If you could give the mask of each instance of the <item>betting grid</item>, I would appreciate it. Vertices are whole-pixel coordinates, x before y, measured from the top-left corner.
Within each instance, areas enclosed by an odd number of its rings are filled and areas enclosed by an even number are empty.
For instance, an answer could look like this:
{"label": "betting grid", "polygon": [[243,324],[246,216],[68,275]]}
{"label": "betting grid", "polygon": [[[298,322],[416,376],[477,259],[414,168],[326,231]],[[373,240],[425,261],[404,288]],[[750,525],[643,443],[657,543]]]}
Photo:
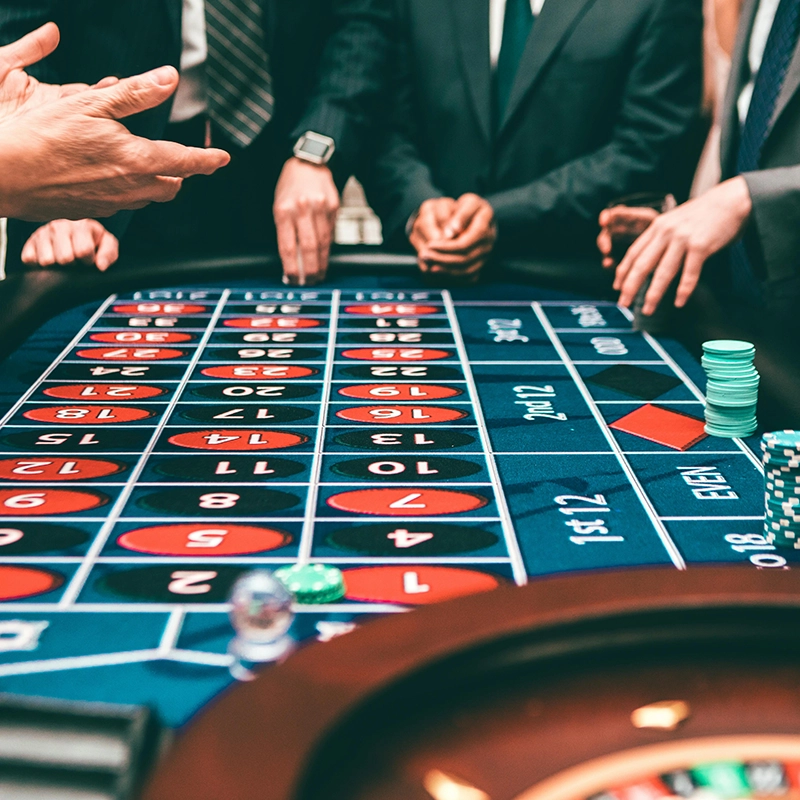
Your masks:
{"label": "betting grid", "polygon": [[[170,300],[171,293],[155,292],[108,300],[65,354],[7,417],[18,443],[45,447],[34,456],[11,457],[19,471],[4,500],[27,514],[3,516],[6,524],[56,523],[75,518],[98,529],[84,556],[9,558],[23,569],[34,560],[39,582],[67,575],[57,599],[11,603],[18,610],[170,611],[158,651],[174,658],[184,612],[174,605],[204,599],[204,611],[219,612],[235,575],[255,565],[274,566],[312,558],[351,567],[351,584],[366,586],[361,606],[326,607],[326,612],[384,612],[398,608],[375,600],[375,591],[393,580],[397,585],[386,600],[440,599],[439,587],[463,592],[490,588],[514,573],[509,567],[499,576],[444,566],[434,586],[426,582],[431,563],[507,566],[508,555],[405,558],[322,556],[314,553],[315,526],[325,526],[353,549],[347,530],[367,512],[375,520],[368,533],[393,539],[398,553],[432,538],[417,510],[428,497],[446,506],[455,497],[470,506],[502,508],[492,494],[498,487],[496,470],[487,469],[470,397],[444,305],[390,304],[388,317],[370,316],[362,293],[350,292],[351,323],[335,349],[341,292],[304,293],[301,305],[274,301],[284,293],[191,292],[188,301]],[[471,458],[459,460],[464,492],[402,488],[379,515],[381,497],[398,490],[384,487],[363,498],[373,473],[342,479],[326,463],[364,466],[376,451],[365,447],[361,460],[323,455],[327,435],[369,433],[375,410],[381,415],[427,417],[402,433],[434,443],[422,423],[431,415],[453,416],[466,424],[449,434],[472,442]],[[375,383],[391,369],[425,375],[427,355],[456,365],[446,368],[458,376],[433,408],[408,402],[391,406],[348,398],[340,389],[382,400],[390,383]],[[400,343],[421,337],[407,311],[426,311],[423,335],[445,342],[447,349],[399,347],[390,354],[368,346],[394,338]],[[453,462],[440,459],[414,461],[412,452],[377,458],[379,472],[416,467],[432,477]],[[511,521],[484,511],[470,522],[493,523],[501,535],[461,527],[447,533],[476,531],[501,549],[503,538],[514,546]],[[187,536],[197,548],[223,547],[223,563],[184,556]],[[265,424],[259,416],[270,416],[268,428],[294,448],[261,448]],[[329,378],[337,368],[370,371],[370,383],[346,377],[334,384]],[[318,626],[323,637],[348,628],[348,622],[327,621]],[[75,514],[40,515],[55,498]],[[368,572],[361,564],[393,563],[394,574]],[[253,553],[273,548],[266,556],[249,554],[228,546],[235,535]],[[398,383],[411,401],[424,382]],[[79,469],[92,469],[99,481],[72,480]],[[336,496],[357,502],[334,517]],[[93,516],[94,499],[105,497],[104,516]],[[30,473],[45,468],[51,481],[30,481]],[[220,656],[203,654],[201,663],[221,664]],[[524,582],[524,571],[517,551],[516,579]],[[244,468],[257,474],[251,482],[240,480]],[[344,448],[349,456],[360,454],[352,441]],[[113,466],[122,463],[128,470],[115,478]],[[398,440],[381,426],[380,440]],[[265,483],[266,471],[277,473],[275,482]],[[381,331],[379,323],[395,328],[394,334]],[[418,569],[395,566],[415,563],[427,565]],[[231,519],[227,508],[245,511]],[[198,514],[217,516],[198,523]],[[266,520],[260,508],[274,508]],[[185,480],[200,467],[196,481]]]}
{"label": "betting grid", "polygon": [[[64,517],[4,516],[4,535],[17,523],[75,520],[96,533],[86,556],[4,558],[5,564],[37,564],[71,574],[56,602],[9,602],[5,608],[29,622],[15,639],[18,651],[36,643],[36,626],[55,620],[43,611],[150,611],[155,644],[116,658],[179,660],[222,667],[228,663],[224,652],[182,647],[185,622],[225,611],[221,602],[178,606],[172,597],[113,599],[96,591],[96,584],[141,564],[168,565],[170,582],[189,591],[209,584],[197,572],[226,577],[215,599],[221,601],[237,567],[293,563],[299,558],[337,563],[370,599],[394,586],[387,602],[342,603],[320,615],[308,608],[322,638],[350,629],[354,613],[397,611],[398,593],[407,603],[434,598],[444,569],[485,577],[486,587],[504,579],[524,582],[526,575],[603,566],[610,543],[636,539],[617,525],[586,526],[620,501],[619,490],[635,498],[634,524],[657,555],[645,557],[634,545],[627,556],[612,555],[608,564],[670,563],[683,568],[685,561],[756,559],[756,566],[779,566],[780,557],[757,539],[761,516],[673,514],[659,507],[658,482],[665,477],[648,464],[665,462],[693,492],[712,492],[728,479],[718,464],[747,464],[737,479],[739,486],[751,481],[759,463],[743,442],[709,439],[689,452],[642,439],[641,420],[625,423],[643,409],[687,410],[702,418],[702,396],[661,343],[632,331],[629,316],[611,304],[568,301],[453,301],[449,293],[335,292],[276,293],[182,292],[177,296],[155,291],[107,301],[68,350],[69,357],[56,364],[4,420],[19,449],[43,432],[111,438],[107,460],[127,461],[128,477],[84,485],[109,494],[111,515],[92,517],[90,511]],[[305,433],[307,442],[248,457],[248,469],[269,460],[284,475],[244,487],[235,473],[232,482],[187,481],[177,466],[198,458],[229,462],[222,472],[241,469],[240,452],[206,451],[177,446],[168,439],[219,426],[183,414],[211,409],[231,417],[262,406],[247,390],[257,385],[224,368],[251,369],[266,348],[296,351],[296,357],[265,362],[317,371],[277,383],[317,393],[282,398],[270,406],[303,409],[319,404],[325,414],[268,426],[277,431]],[[142,530],[198,522],[165,512],[158,497],[145,512],[141,501],[165,491],[192,489],[192,482],[223,505],[242,489],[261,487],[298,496],[300,513],[263,519],[215,517],[196,543],[219,542],[221,527],[247,523],[293,535],[291,548],[254,556],[227,556],[221,564],[123,550],[114,544],[119,537],[141,548]],[[110,381],[119,374],[119,385],[148,385],[171,393],[112,404],[156,411],[156,415],[121,426],[47,426],[38,410],[33,420],[20,415],[55,405],[51,389]],[[413,469],[421,460],[429,471],[457,460],[477,467],[470,475],[448,476],[445,488],[487,500],[482,506],[449,516],[416,516],[409,511],[439,480],[398,483],[391,471]],[[481,533],[470,555],[347,555],[342,549],[372,548],[393,538],[393,551],[428,547],[449,525],[458,536]],[[372,491],[401,490],[399,515],[359,514],[326,501],[349,490]],[[600,485],[550,497],[548,515],[529,503],[558,485],[558,470],[589,473]],[[304,317],[323,324],[293,328],[236,327],[232,319]],[[180,351],[151,362],[116,360],[112,351],[140,346]],[[188,315],[141,314],[139,304],[172,302],[200,306]],[[710,555],[691,551],[699,523],[706,531],[718,527],[720,546]],[[14,663],[0,666],[0,676],[36,671],[35,655],[19,653]],[[410,386],[458,389],[421,405],[410,393]],[[432,405],[455,417],[434,423],[405,418],[414,407],[427,417]],[[163,341],[117,341],[115,331],[169,334]],[[386,357],[386,350],[435,351],[428,360]],[[75,666],[112,663],[114,655],[100,653],[68,662]],[[46,453],[67,462],[81,454],[67,443]],[[391,305],[426,305],[429,313],[392,315]],[[634,374],[638,396],[622,400],[618,389]],[[581,557],[571,560],[547,543],[555,536]],[[384,389],[405,384],[406,399],[389,402]],[[9,491],[26,493],[47,484],[15,481]],[[390,475],[363,473],[375,458]],[[423,436],[424,450],[404,444],[414,432]],[[255,428],[253,419],[229,423],[232,431]],[[126,590],[149,586],[141,572]],[[14,631],[3,634],[6,652],[14,649]],[[85,404],[93,409],[112,405],[110,397]],[[80,481],[48,485],[81,489]],[[356,351],[383,351],[362,360]],[[373,435],[391,444],[374,446]],[[164,592],[163,568],[156,576]],[[592,473],[593,458],[604,465]]]}

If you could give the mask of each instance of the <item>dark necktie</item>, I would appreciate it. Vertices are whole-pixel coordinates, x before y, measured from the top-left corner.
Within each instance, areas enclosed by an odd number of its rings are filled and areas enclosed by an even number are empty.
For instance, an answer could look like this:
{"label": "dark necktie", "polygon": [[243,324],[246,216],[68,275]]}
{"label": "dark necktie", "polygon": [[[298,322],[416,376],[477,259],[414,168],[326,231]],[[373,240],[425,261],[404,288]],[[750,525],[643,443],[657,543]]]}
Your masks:
{"label": "dark necktie", "polygon": [[[766,45],[761,65],[757,74],[748,113],[741,131],[739,148],[737,156],[737,170],[739,174],[759,169],[762,151],[769,131],[779,95],[797,44],[800,27],[800,0],[781,0]],[[732,246],[731,253],[733,288],[737,295],[752,297],[753,292],[761,293],[744,243],[740,241]]]}
{"label": "dark necktie", "polygon": [[272,117],[274,105],[268,55],[265,48],[265,37],[262,6],[260,0],[205,0],[208,53],[206,65],[208,84],[208,116],[236,144],[246,147],[254,141]]}
{"label": "dark necktie", "polygon": [[519,65],[534,20],[530,0],[507,0],[505,13],[502,42],[494,77],[494,112],[495,128],[498,128],[502,120],[512,91]]}
{"label": "dark necktie", "polygon": [[758,169],[761,154],[782,86],[797,43],[800,18],[800,0],[781,0],[767,42],[761,65],[757,74],[748,113],[741,132],[737,163],[737,171],[741,173]]}

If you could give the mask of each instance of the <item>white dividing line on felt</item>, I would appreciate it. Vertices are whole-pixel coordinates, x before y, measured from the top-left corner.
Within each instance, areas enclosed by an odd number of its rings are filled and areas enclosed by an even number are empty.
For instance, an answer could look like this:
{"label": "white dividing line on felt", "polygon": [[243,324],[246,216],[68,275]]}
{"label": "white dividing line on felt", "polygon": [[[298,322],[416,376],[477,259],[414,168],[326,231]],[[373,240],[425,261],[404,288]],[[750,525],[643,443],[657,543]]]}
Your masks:
{"label": "white dividing line on felt", "polygon": [[112,294],[90,318],[78,333],[51,363],[34,383],[0,419],[0,428],[4,427],[7,423],[28,400],[59,364],[64,363],[63,359],[80,340],[84,333],[89,330],[94,323],[110,304],[114,302],[117,296]]}
{"label": "white dividing line on felt", "polygon": [[[152,434],[147,447],[142,453],[125,486],[112,507],[105,521],[86,554],[84,561],[71,580],[58,605],[63,608],[74,604],[93,566],[95,560],[101,552],[134,489],[136,484],[144,469],[147,461],[164,429],[168,418],[177,404],[188,380],[189,375],[196,364],[203,348],[199,346],[185,373],[184,379],[176,389],[172,399],[162,418]],[[218,302],[214,314],[210,317],[208,326],[199,344],[205,346],[222,311],[230,291],[225,289]]]}
{"label": "white dividing line on felt", "polygon": [[511,560],[513,577],[517,585],[525,585],[528,581],[528,576],[499,473],[496,461],[492,452],[491,443],[474,377],[452,298],[448,290],[443,290],[441,294],[451,325],[457,351],[473,403],[473,412],[477,425],[487,466],[494,489],[495,499],[500,517],[507,549]]}
{"label": "white dividing line on felt", "polygon": [[313,546],[316,512],[324,448],[326,424],[332,388],[331,381],[335,356],[335,345],[338,323],[338,316],[341,294],[340,290],[334,290],[331,301],[331,322],[328,343],[327,356],[323,378],[323,392],[313,459],[309,479],[309,486],[306,501],[306,508],[298,551],[297,564],[304,564],[309,561]]}
{"label": "white dividing line on felt", "polygon": [[674,565],[680,570],[686,570],[686,563],[678,548],[661,520],[632,467],[612,433],[579,372],[571,360],[567,351],[539,303],[533,302],[532,308],[564,363],[616,457],[668,554]]}
{"label": "white dividing line on felt", "polygon": [[[666,361],[676,374],[686,385],[689,389],[699,400],[705,404],[705,396],[688,375],[653,336],[646,332],[642,331],[643,336],[653,349],[657,353]],[[736,438],[731,440],[747,455],[750,460],[763,476],[764,470],[762,461],[747,445],[741,438]],[[632,320],[633,316],[628,308],[620,307],[620,310]]]}

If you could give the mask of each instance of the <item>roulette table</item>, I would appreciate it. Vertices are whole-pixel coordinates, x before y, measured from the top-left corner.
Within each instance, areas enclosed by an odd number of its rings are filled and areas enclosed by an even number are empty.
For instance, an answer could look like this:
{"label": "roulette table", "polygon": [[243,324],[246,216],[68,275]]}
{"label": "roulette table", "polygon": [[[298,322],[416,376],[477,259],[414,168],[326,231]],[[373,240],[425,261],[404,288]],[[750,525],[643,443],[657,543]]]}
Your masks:
{"label": "roulette table", "polygon": [[[422,285],[404,258],[345,258],[325,286],[283,287],[264,259],[144,267],[109,276],[30,273],[4,287],[3,362],[0,366],[0,690],[14,695],[149,706],[178,737],[147,797],[435,797],[609,797],[620,800],[714,792],[724,797],[796,793],[800,759],[796,730],[796,554],[764,539],[763,471],[755,441],[709,437],[703,425],[704,376],[695,358],[676,340],[639,331],[597,284],[554,277],[553,271],[508,271],[479,286],[444,289]],[[235,580],[250,569],[309,563],[334,565],[343,571],[347,594],[334,603],[298,606],[291,633],[299,652],[238,687],[231,666],[228,594]],[[706,756],[662,749],[691,735],[707,744]],[[639,707],[677,722],[636,727],[629,717]],[[626,753],[619,763],[593,763],[614,753]]]}

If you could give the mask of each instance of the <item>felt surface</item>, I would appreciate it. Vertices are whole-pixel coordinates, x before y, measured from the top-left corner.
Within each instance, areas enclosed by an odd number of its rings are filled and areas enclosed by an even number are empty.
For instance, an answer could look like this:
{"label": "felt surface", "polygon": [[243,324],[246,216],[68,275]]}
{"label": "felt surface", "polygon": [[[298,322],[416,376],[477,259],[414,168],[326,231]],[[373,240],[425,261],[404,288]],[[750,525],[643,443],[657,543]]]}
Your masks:
{"label": "felt surface", "polygon": [[[227,649],[234,632],[227,617],[226,594],[235,577],[257,566],[275,568],[305,558],[337,565],[353,583],[352,595],[332,606],[299,608],[291,634],[299,642],[341,634],[374,616],[450,595],[557,573],[635,566],[751,561],[754,568],[797,558],[756,543],[763,522],[763,480],[748,444],[703,435],[702,369],[678,343],[635,333],[628,315],[614,305],[525,286],[495,284],[443,294],[403,278],[359,280],[308,291],[250,284],[198,287],[141,292],[71,310],[48,322],[0,368],[0,498],[45,492],[47,515],[13,506],[0,511],[0,585],[4,568],[39,570],[61,576],[54,590],[0,603],[0,690],[65,698],[152,704],[170,726],[180,726],[233,682]],[[67,481],[74,459],[100,459],[98,477]],[[57,514],[67,491],[98,498],[99,505]],[[166,331],[181,334],[170,341],[118,340],[117,333]],[[52,461],[47,478],[12,473],[22,461]],[[114,397],[109,388],[133,385],[162,389]],[[164,303],[187,305],[169,327],[153,321],[171,316]],[[89,422],[57,416],[75,407],[90,409]],[[183,538],[200,530],[200,547],[189,551]],[[154,357],[136,356],[135,349],[162,351]]]}

